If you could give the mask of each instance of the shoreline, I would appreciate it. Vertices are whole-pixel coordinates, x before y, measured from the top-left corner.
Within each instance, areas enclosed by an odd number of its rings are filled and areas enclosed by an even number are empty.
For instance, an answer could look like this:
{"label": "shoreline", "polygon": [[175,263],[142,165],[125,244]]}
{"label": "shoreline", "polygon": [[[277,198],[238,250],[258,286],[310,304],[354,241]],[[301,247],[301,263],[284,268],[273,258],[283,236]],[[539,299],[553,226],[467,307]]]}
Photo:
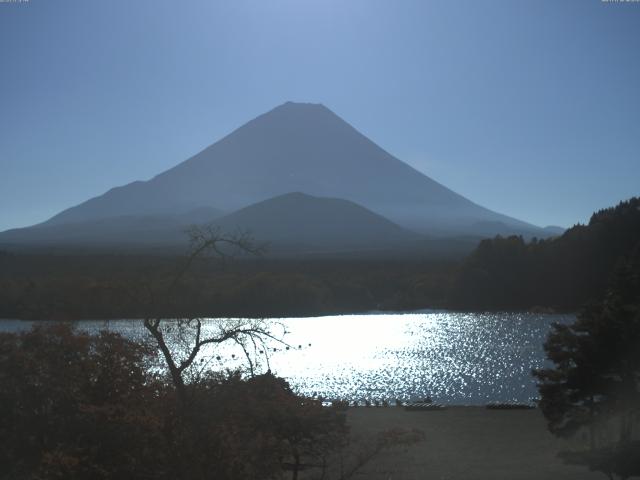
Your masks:
{"label": "shoreline", "polygon": [[[323,312],[304,314],[297,314],[293,316],[274,316],[270,315],[259,317],[255,316],[213,315],[209,316],[189,315],[181,317],[162,317],[163,320],[173,320],[180,318],[223,319],[275,320],[282,319],[300,319],[345,316],[367,316],[390,315],[427,314],[448,313],[481,315],[500,314],[516,315],[520,314],[543,315],[577,315],[578,311],[570,310],[565,311],[552,309],[546,310],[533,309],[523,310],[472,310],[437,308],[421,308],[413,310],[374,310],[352,311]],[[94,317],[72,318],[14,318],[0,318],[0,323],[8,321],[33,322],[72,322],[95,321],[111,322],[126,321],[143,321],[144,317],[135,318],[117,317]]]}

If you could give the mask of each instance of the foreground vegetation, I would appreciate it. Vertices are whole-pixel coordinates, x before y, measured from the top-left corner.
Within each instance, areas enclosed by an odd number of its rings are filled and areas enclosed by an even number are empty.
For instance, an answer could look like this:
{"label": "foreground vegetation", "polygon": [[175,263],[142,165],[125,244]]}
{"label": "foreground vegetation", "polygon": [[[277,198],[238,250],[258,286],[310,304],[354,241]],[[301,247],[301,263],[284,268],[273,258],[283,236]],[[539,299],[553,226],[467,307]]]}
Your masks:
{"label": "foreground vegetation", "polygon": [[0,478],[93,479],[133,478],[176,479],[258,479],[279,478],[286,472],[298,472],[303,464],[320,465],[329,453],[344,444],[347,433],[343,415],[334,409],[323,408],[319,401],[294,395],[286,382],[268,373],[246,378],[237,373],[206,373],[186,384],[184,397],[180,400],[170,379],[150,374],[155,350],[107,332],[95,336],[74,332],[67,324],[39,327],[22,334],[0,334],[0,460]]}

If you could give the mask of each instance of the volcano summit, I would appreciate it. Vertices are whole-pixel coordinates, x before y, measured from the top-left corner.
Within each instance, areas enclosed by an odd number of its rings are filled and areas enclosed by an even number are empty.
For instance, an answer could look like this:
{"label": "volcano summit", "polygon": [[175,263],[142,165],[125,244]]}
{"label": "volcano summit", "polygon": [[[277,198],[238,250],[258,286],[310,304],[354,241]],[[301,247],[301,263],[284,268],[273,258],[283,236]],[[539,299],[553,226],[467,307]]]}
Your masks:
{"label": "volcano summit", "polygon": [[[486,209],[444,186],[388,153],[323,105],[287,102],[252,120],[187,160],[147,181],[137,181],[114,189],[61,212],[45,222],[34,227],[4,232],[0,236],[1,243],[31,243],[36,235],[39,243],[46,243],[48,231],[55,227],[56,243],[64,243],[66,231],[70,237],[78,238],[77,231],[108,218],[112,229],[124,228],[115,237],[127,239],[126,225],[130,225],[132,217],[153,217],[157,225],[160,218],[171,218],[170,225],[187,224],[192,212],[210,209],[221,213],[211,219],[220,218],[256,203],[297,191],[318,198],[342,199],[356,204],[408,230],[433,237],[460,236],[491,236],[499,233],[547,236],[545,231],[533,225]],[[295,237],[296,232],[285,232]]]}

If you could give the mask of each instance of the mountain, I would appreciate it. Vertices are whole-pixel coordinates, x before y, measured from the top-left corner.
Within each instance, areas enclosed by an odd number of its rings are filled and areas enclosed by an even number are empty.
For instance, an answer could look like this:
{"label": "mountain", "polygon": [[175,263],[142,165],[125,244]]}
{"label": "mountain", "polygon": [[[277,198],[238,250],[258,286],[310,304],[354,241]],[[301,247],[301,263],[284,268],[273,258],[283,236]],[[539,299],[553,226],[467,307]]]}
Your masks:
{"label": "mountain", "polygon": [[47,223],[28,228],[11,230],[0,234],[0,243],[7,245],[37,246],[132,247],[184,247],[188,239],[186,229],[193,224],[207,223],[219,227],[226,232],[249,232],[257,244],[267,244],[269,253],[337,253],[357,250],[362,252],[401,248],[417,251],[425,246],[426,238],[399,226],[379,215],[355,203],[341,199],[315,197],[301,193],[289,193],[248,206],[224,217],[217,209],[206,208],[196,209],[181,215],[128,215],[77,221],[66,223]]}
{"label": "mountain", "polygon": [[248,231],[257,242],[269,242],[271,251],[290,251],[365,250],[399,247],[412,247],[418,244],[422,237],[399,226],[379,215],[361,206],[347,200],[332,198],[320,198],[297,192],[279,196],[248,206],[214,222],[225,231]]}
{"label": "mountain", "polygon": [[178,215],[126,215],[82,220],[66,223],[49,222],[30,227],[10,230],[0,233],[0,244],[30,246],[83,246],[90,247],[119,245],[124,246],[172,246],[184,243],[186,238],[185,230],[191,225],[212,222],[223,215],[221,211],[211,207],[201,207]]}
{"label": "mountain", "polygon": [[230,212],[264,200],[291,192],[303,192],[309,195],[349,200],[373,211],[404,227],[434,235],[490,235],[495,233],[489,225],[498,225],[500,231],[522,232],[545,237],[545,231],[532,225],[486,209],[454,192],[389,154],[323,105],[288,102],[256,118],[189,159],[147,181],[139,181],[111,189],[104,194],[61,212],[44,224],[53,225],[123,216],[173,215],[206,205],[214,205],[224,211]]}
{"label": "mountain", "polygon": [[543,228],[543,229],[548,235],[549,236],[559,236],[563,234],[566,230],[565,228],[559,226],[555,226],[551,225]]}

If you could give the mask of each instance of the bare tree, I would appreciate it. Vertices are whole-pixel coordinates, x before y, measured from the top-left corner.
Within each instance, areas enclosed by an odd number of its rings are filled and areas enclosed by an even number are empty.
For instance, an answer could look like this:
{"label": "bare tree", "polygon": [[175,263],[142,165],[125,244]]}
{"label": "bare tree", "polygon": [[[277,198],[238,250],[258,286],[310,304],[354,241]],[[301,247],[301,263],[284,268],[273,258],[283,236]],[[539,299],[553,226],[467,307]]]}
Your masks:
{"label": "bare tree", "polygon": [[[144,327],[149,331],[162,355],[179,399],[183,404],[186,400],[185,374],[191,368],[204,347],[211,345],[220,345],[231,341],[241,347],[247,359],[252,374],[254,369],[253,357],[260,352],[268,352],[264,341],[269,340],[283,341],[273,335],[264,321],[260,319],[228,319],[219,322],[213,332],[204,328],[202,318],[192,317],[169,319],[157,313],[144,319]],[[255,244],[247,233],[226,234],[215,226],[194,226],[188,230],[191,246],[188,254],[163,294],[164,301],[172,303],[177,289],[197,260],[211,253],[218,258],[227,258],[242,254],[257,255],[262,253],[264,247]],[[182,355],[172,350],[168,334],[174,327],[179,331],[185,350]]]}

